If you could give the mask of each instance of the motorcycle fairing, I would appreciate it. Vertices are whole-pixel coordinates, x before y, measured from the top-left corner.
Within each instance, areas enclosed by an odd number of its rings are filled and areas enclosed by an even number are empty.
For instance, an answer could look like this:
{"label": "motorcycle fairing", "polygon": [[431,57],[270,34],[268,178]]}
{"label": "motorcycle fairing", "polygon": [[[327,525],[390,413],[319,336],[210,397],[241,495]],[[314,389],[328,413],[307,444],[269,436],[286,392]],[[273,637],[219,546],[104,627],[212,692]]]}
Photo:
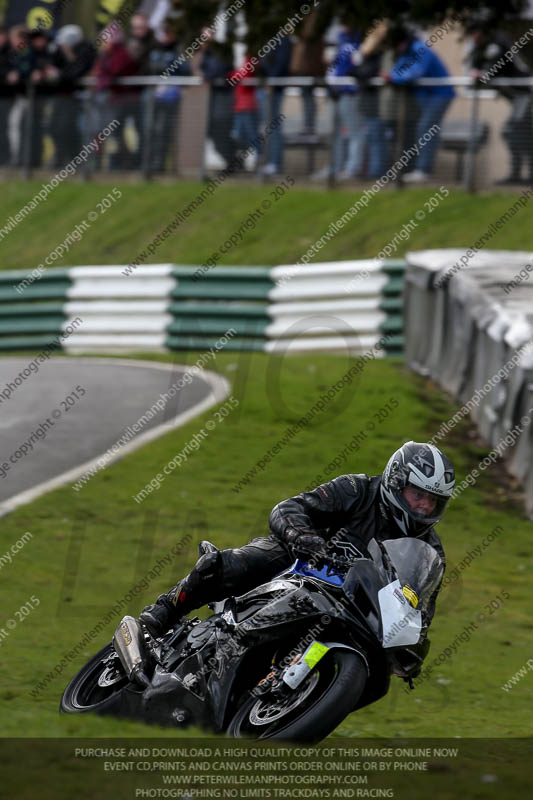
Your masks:
{"label": "motorcycle fairing", "polygon": [[282,679],[289,687],[293,689],[297,688],[330,649],[328,646],[315,639],[306,649],[298,662],[287,667],[283,672]]}
{"label": "motorcycle fairing", "polygon": [[[250,648],[288,635],[297,621],[299,627],[306,619],[313,620],[328,612],[333,613],[334,607],[325,597],[311,587],[303,588],[302,584],[294,580],[288,581],[273,580],[240,597],[228,600],[222,613],[213,616],[195,626],[187,637],[187,647],[194,650],[184,659],[181,647],[166,656],[165,663],[156,667],[151,684],[141,695],[136,691],[131,698],[124,692],[124,713],[137,717],[176,724],[176,714],[183,714],[203,726],[222,730],[229,700],[241,661]],[[221,617],[230,627],[226,630],[219,629],[215,623]],[[258,604],[256,609],[248,607],[255,600]],[[240,609],[245,620],[239,621]],[[216,664],[209,662],[215,656]]]}
{"label": "motorcycle fairing", "polygon": [[184,722],[194,720],[196,724],[211,727],[213,713],[205,676],[206,671],[201,652],[197,650],[177,665],[176,669],[169,672],[166,666],[158,665],[155,669],[151,684],[144,692],[141,699],[141,717],[148,718],[153,717],[160,722],[165,718],[169,724],[176,724],[176,716],[178,712],[184,716]]}
{"label": "motorcycle fairing", "polygon": [[[334,605],[325,597],[310,586],[304,588],[302,584],[293,580],[275,580],[262,585],[235,599],[234,615],[236,623],[232,633],[216,631],[220,637],[216,647],[222,658],[220,669],[212,672],[208,681],[208,691],[212,694],[213,706],[213,714],[217,729],[223,729],[226,710],[238,668],[244,654],[256,645],[276,641],[293,633],[295,624],[300,628],[306,622],[313,622],[329,612],[334,614]],[[262,595],[266,597],[267,602],[257,608],[255,612],[239,622],[239,609],[247,610],[251,600],[260,600]],[[228,653],[231,640],[239,646],[232,653]],[[270,596],[274,590],[275,598]]]}
{"label": "motorcycle fairing", "polygon": [[[275,639],[285,635],[288,628],[297,620],[301,623],[318,615],[323,615],[335,612],[335,604],[310,584],[297,583],[292,581],[283,581],[282,590],[261,607],[257,611],[242,622],[237,622],[235,635],[242,636],[244,644],[251,644]],[[269,583],[257,588],[253,592],[255,596],[262,591],[270,592]],[[237,609],[236,618],[239,619],[238,610],[240,602],[247,596],[245,595],[237,599]]]}
{"label": "motorcycle fairing", "polygon": [[357,615],[361,615],[379,642],[382,637],[382,623],[378,592],[384,582],[373,561],[369,559],[363,558],[358,560],[348,571],[343,587],[343,592],[357,611]]}
{"label": "motorcycle fairing", "polygon": [[422,630],[422,613],[410,603],[399,580],[397,579],[381,589],[378,594],[383,625],[382,647],[387,648],[418,644]]}
{"label": "motorcycle fairing", "polygon": [[297,663],[289,666],[283,672],[282,679],[289,687],[293,689],[297,688],[328,652],[333,649],[337,649],[350,650],[356,653],[364,660],[368,676],[370,675],[367,658],[361,651],[349,646],[344,643],[325,641],[327,642],[321,642],[315,639],[306,649]]}
{"label": "motorcycle fairing", "polygon": [[341,587],[344,582],[344,577],[333,568],[327,565],[325,565],[319,569],[315,567],[309,567],[308,562],[298,559],[297,559],[291,567],[289,571],[292,574],[297,574],[312,577],[337,587]]}

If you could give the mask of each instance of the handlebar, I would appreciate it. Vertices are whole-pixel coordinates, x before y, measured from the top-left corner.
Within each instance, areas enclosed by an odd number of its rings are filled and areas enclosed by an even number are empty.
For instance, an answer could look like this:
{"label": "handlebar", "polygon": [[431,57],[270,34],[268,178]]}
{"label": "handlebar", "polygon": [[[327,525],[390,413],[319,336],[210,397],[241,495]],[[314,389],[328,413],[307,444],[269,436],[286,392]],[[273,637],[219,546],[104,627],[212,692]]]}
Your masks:
{"label": "handlebar", "polygon": [[[311,560],[316,561],[317,568],[320,568],[319,565],[327,564],[341,570],[347,571],[355,562],[358,559],[348,559],[341,556],[336,556],[332,554],[314,550],[314,551],[309,550],[308,552]],[[302,548],[301,552],[305,552]]]}

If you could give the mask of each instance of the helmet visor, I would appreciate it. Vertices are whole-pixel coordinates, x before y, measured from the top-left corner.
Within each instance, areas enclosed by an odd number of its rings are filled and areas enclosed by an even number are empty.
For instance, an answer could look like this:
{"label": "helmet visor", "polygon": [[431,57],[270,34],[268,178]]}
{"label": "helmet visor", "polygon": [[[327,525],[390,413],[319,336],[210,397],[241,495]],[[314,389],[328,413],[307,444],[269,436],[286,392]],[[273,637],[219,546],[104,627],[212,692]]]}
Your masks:
{"label": "helmet visor", "polygon": [[413,519],[432,523],[440,520],[450,498],[446,496],[443,496],[427,491],[408,482],[405,487],[401,490],[401,495],[402,503]]}

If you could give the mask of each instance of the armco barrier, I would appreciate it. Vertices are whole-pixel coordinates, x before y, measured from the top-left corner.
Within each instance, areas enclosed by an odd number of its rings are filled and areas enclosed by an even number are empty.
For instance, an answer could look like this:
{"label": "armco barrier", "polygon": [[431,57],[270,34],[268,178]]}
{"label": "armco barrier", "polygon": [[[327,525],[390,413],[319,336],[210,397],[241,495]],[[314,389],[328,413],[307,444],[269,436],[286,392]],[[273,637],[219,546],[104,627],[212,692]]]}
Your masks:
{"label": "armco barrier", "polygon": [[[69,331],[61,346],[68,352],[123,352],[172,349],[204,349],[210,347],[232,327],[236,332],[224,347],[235,350],[248,349],[270,351],[286,347],[292,350],[329,351],[349,348],[355,354],[370,349],[387,333],[386,353],[401,354],[403,347],[402,314],[403,260],[372,260],[271,267],[217,267],[202,274],[197,266],[180,266],[169,264],[142,266],[127,274],[123,266],[87,266],[48,270],[31,282],[27,272],[0,272],[0,350],[16,350],[41,348],[65,330]],[[83,320],[72,333],[69,326],[74,319]]]}
{"label": "armco barrier", "polygon": [[532,254],[525,252],[479,250],[463,268],[460,260],[466,252],[466,248],[408,253],[404,305],[405,357],[408,364],[419,373],[432,377],[463,404],[486,440],[505,460],[508,470],[525,485],[527,513],[533,518],[533,423],[533,383],[533,281],[528,276],[533,273]]}

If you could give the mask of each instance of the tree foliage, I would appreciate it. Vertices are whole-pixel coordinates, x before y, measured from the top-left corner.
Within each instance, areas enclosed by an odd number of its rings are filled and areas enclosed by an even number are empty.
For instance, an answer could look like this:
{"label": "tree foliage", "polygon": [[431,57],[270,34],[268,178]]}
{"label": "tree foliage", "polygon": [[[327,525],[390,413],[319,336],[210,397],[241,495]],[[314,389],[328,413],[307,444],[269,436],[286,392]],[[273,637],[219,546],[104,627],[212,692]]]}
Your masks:
{"label": "tree foliage", "polygon": [[[430,0],[365,0],[311,0],[306,4],[299,0],[247,0],[243,7],[249,28],[247,39],[250,51],[256,51],[285,25],[289,19],[299,13],[302,18],[300,29],[305,23],[305,9],[315,10],[314,34],[318,36],[325,30],[335,16],[357,29],[364,30],[383,17],[394,20],[407,19],[426,26],[438,24],[451,15],[459,15],[464,19],[487,8],[487,3],[482,0],[467,2],[460,0],[451,0],[441,3]],[[203,27],[213,20],[220,7],[218,0],[174,0],[175,7],[183,10],[188,32],[197,35]],[[499,20],[516,18],[527,4],[527,0],[490,0],[490,13]],[[232,0],[227,0],[227,7],[231,6]]]}

